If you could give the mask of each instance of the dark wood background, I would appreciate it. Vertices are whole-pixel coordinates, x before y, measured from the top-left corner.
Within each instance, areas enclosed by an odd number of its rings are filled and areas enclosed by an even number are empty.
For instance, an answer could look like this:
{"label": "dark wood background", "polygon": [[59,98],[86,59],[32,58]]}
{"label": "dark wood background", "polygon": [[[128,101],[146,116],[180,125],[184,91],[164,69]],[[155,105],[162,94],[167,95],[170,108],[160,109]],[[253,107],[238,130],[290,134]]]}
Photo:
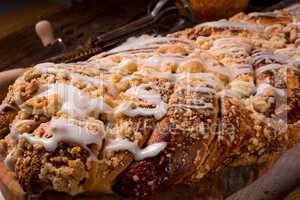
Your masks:
{"label": "dark wood background", "polygon": [[[86,43],[90,37],[106,32],[129,22],[140,17],[144,14],[148,4],[152,0],[81,0],[85,3],[76,3],[71,7],[61,5],[49,0],[27,0],[25,5],[4,15],[0,15],[0,71],[13,68],[26,67],[41,62],[47,58],[57,55],[57,49],[53,48],[44,48],[37,36],[34,29],[34,25],[41,19],[47,19],[53,24],[56,36],[62,38],[67,48],[68,52],[78,48]],[[279,2],[281,0],[251,0],[247,11],[255,11],[260,10],[266,7]],[[296,0],[283,0],[286,1],[298,1]],[[0,6],[3,1],[0,0]]]}
{"label": "dark wood background", "polygon": [[149,0],[108,0],[103,1],[91,0],[87,1],[83,4],[67,7],[47,1],[33,1],[22,8],[3,16],[0,16],[0,71],[18,67],[26,67],[39,62],[54,55],[52,48],[44,48],[37,36],[34,29],[34,25],[41,19],[47,19],[53,24],[56,36],[62,38],[65,43],[68,50],[74,49],[85,43],[91,36],[108,31],[114,28],[127,23],[132,20],[141,16]]}

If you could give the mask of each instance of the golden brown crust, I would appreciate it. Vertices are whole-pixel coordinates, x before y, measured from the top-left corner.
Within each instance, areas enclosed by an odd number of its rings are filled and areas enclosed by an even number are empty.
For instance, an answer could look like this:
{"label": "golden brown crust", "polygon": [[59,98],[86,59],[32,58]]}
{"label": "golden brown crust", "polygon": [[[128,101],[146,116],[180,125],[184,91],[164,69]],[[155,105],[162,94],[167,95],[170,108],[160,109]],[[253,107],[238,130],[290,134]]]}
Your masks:
{"label": "golden brown crust", "polygon": [[230,149],[226,162],[232,165],[249,165],[255,163],[261,163],[270,158],[272,154],[281,151],[285,148],[288,139],[286,134],[287,130],[287,125],[283,122],[273,119],[265,117],[265,116],[252,111],[248,106],[241,102],[231,98],[225,98],[223,101],[223,112],[222,132],[221,139],[230,142]]}
{"label": "golden brown crust", "polygon": [[[119,176],[113,190],[126,196],[135,196],[146,195],[154,192],[163,190],[173,185],[184,182],[185,178],[193,176],[193,179],[200,179],[208,169],[207,164],[205,160],[209,151],[209,147],[216,137],[218,106],[218,101],[217,97],[210,93],[206,94],[194,92],[188,89],[198,83],[197,80],[187,80],[187,82],[184,81],[175,85],[175,92],[171,97],[169,103],[169,109],[166,117],[157,125],[148,142],[150,144],[165,141],[168,145],[159,156],[134,163]],[[203,106],[203,102],[211,103],[213,107]],[[131,188],[126,186],[131,184]]]}
{"label": "golden brown crust", "polygon": [[42,159],[41,153],[33,149],[33,152],[31,152],[27,151],[22,159],[19,159],[15,166],[16,176],[18,179],[20,184],[25,191],[29,193],[34,195],[38,195],[43,191],[47,189],[47,183],[44,182],[40,180],[39,176]]}
{"label": "golden brown crust", "polygon": [[7,111],[3,114],[0,113],[0,137],[1,139],[5,137],[9,132],[9,129],[8,124],[10,124],[13,120],[17,113],[15,110],[10,110],[12,111]]}

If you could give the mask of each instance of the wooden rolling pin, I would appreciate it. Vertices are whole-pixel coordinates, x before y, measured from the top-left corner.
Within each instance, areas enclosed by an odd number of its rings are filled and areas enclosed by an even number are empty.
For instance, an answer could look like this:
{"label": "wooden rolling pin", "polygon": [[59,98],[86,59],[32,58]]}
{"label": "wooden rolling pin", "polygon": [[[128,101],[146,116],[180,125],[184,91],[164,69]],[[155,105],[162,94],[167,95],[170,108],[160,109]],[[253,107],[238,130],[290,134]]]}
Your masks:
{"label": "wooden rolling pin", "polygon": [[225,200],[245,200],[243,199],[252,200],[275,200],[284,199],[290,192],[299,187],[300,183],[300,144],[283,154],[267,174],[261,177],[257,180],[248,186],[234,194]]}

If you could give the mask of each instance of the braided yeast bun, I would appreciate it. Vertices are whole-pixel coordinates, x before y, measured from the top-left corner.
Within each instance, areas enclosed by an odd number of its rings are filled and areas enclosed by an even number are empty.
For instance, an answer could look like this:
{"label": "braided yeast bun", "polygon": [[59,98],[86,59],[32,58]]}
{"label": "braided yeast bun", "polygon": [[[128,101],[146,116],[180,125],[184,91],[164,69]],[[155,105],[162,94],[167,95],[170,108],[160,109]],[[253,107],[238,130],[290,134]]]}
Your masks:
{"label": "braided yeast bun", "polygon": [[1,138],[0,151],[8,168],[14,172],[20,184],[29,195],[39,195],[45,190],[65,192],[72,195],[83,193],[116,193],[125,196],[142,196],[167,189],[174,185],[190,183],[201,180],[204,176],[228,166],[243,166],[267,161],[276,153],[281,152],[300,142],[297,131],[300,127],[300,109],[299,33],[299,24],[294,20],[298,17],[284,10],[271,13],[239,15],[231,19],[201,24],[193,28],[164,37],[143,36],[131,39],[119,47],[91,58],[84,62],[66,64],[42,63],[27,72],[10,87],[8,94],[1,106],[0,118],[5,120],[0,124]]}

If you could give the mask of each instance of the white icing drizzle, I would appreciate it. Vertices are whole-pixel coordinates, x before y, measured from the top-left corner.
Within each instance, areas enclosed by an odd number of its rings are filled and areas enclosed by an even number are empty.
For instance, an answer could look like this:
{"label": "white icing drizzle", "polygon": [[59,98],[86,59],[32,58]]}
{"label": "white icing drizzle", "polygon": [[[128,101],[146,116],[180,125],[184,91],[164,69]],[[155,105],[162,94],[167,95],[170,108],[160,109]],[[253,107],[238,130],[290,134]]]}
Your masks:
{"label": "white icing drizzle", "polygon": [[[185,79],[193,79],[200,80],[204,82],[216,90],[218,90],[222,89],[224,84],[217,78],[212,74],[208,73],[189,73],[187,72],[174,74],[167,72],[161,72],[155,71],[157,72],[152,72],[147,75],[147,72],[139,72],[135,73],[138,74],[150,76],[160,78],[162,78],[177,82],[181,81]],[[215,66],[216,70],[211,70],[214,71],[215,71],[219,73],[223,73],[229,76],[230,75],[230,71],[226,68],[222,68],[221,70],[217,70],[217,66],[216,68]],[[214,68],[212,67],[209,69],[213,69]]]}
{"label": "white icing drizzle", "polygon": [[103,99],[97,98],[93,98],[85,94],[80,90],[74,86],[61,83],[57,83],[53,84],[49,84],[40,88],[38,96],[43,96],[58,95],[62,102],[61,111],[65,112],[71,115],[76,117],[97,116],[102,113],[112,113],[112,109],[109,105],[105,103]]}
{"label": "white icing drizzle", "polygon": [[269,65],[265,65],[261,67],[260,66],[257,70],[256,68],[256,74],[260,74],[265,72],[268,71],[279,69],[283,67],[282,65],[278,64],[267,64]]}
{"label": "white icing drizzle", "polygon": [[157,48],[161,47],[162,44],[171,44],[175,42],[190,48],[191,47],[195,45],[191,42],[191,41],[183,39],[170,37],[165,37],[157,36],[155,37],[147,35],[143,35],[139,37],[134,37],[130,38],[124,43],[118,47],[111,50],[106,53],[105,52],[102,56],[129,51],[138,50],[142,50],[148,48]]}
{"label": "white icing drizzle", "polygon": [[[92,144],[96,144],[98,148],[97,148],[96,152],[100,150],[102,146],[102,142],[105,135],[105,131],[103,123],[99,121],[81,121],[70,119],[59,118],[53,120],[49,122],[48,131],[53,135],[49,138],[36,136],[32,134],[28,133],[22,133],[17,130],[17,127],[23,125],[23,124],[32,125],[37,122],[33,120],[17,120],[11,125],[9,137],[15,142],[22,138],[26,139],[30,144],[39,144],[43,145],[46,150],[50,152],[54,151],[58,145],[60,141],[75,143],[81,146],[87,150],[90,154],[90,159],[98,162],[97,156],[92,151],[88,145]],[[6,166],[11,169],[13,168],[13,164],[11,160],[11,156],[14,152],[12,150],[6,157],[5,162]],[[87,128],[83,127],[84,125],[88,126],[92,126],[97,130],[93,131]]]}
{"label": "white icing drizzle", "polygon": [[35,66],[35,69],[39,71],[40,73],[44,73],[57,74],[61,73],[63,74],[67,77],[73,80],[79,80],[93,85],[96,86],[104,85],[108,90],[109,93],[115,96],[117,94],[116,90],[113,85],[108,82],[108,81],[96,79],[97,78],[90,77],[86,75],[83,75],[78,73],[72,72],[65,68],[57,68],[54,63],[43,63]]}
{"label": "white icing drizzle", "polygon": [[296,59],[295,58],[283,55],[278,55],[272,54],[269,52],[258,52],[253,55],[253,64],[255,65],[260,63],[264,61],[269,62],[276,62],[282,64],[288,64],[295,67],[299,67],[300,65],[300,60]]}
{"label": "white icing drizzle", "polygon": [[132,58],[125,58],[127,59],[122,59],[122,61],[121,62],[117,64],[118,63],[115,63],[110,67],[109,72],[112,73],[118,73],[123,72],[121,71],[127,68],[127,66],[128,66],[137,64],[136,60]]}
{"label": "white icing drizzle", "polygon": [[[264,46],[276,48],[275,45],[275,44],[277,44],[272,41],[265,40],[263,39],[251,38],[251,42],[253,46],[258,47]],[[267,30],[269,26],[266,28],[266,32]]]}
{"label": "white icing drizzle", "polygon": [[[140,58],[138,57],[131,57],[128,55],[119,63],[115,63],[111,62],[108,70],[112,73],[122,73],[122,69],[132,64],[135,65],[149,68],[158,69],[158,71],[161,66],[165,66],[169,64],[174,64],[177,66],[179,66],[195,60],[200,62],[200,59],[196,58],[195,55],[192,54],[188,56],[185,56],[179,55],[175,53],[166,53],[164,54],[156,53],[152,55],[151,56],[147,55],[148,56]],[[141,70],[138,70],[137,73],[140,73]],[[103,65],[100,61],[99,65]],[[104,63],[108,63],[111,61],[108,61]]]}
{"label": "white icing drizzle", "polygon": [[57,118],[59,119],[52,120],[49,125],[49,130],[52,134],[52,137],[48,138],[35,136],[31,134],[25,133],[20,136],[26,139],[29,143],[34,144],[42,144],[47,151],[52,152],[57,148],[59,142],[63,141],[65,142],[69,142],[78,144],[90,152],[91,151],[88,145],[93,144],[97,144],[99,150],[102,145],[102,141],[105,135],[104,127],[102,123],[94,123],[91,125],[97,125],[97,131],[95,132],[88,129],[80,126],[81,125],[79,121],[61,118]]}
{"label": "white icing drizzle", "polygon": [[8,134],[8,138],[9,136],[15,143],[19,138],[21,133],[17,130],[18,127],[25,124],[28,125],[34,125],[36,122],[33,120],[18,120],[14,121],[10,126],[10,133]]}
{"label": "white icing drizzle", "polygon": [[191,78],[192,79],[201,80],[208,84],[210,86],[217,90],[221,89],[223,88],[223,84],[219,79],[215,77],[211,74],[207,73],[180,73],[178,74],[174,74],[176,77],[176,81],[178,82],[184,80],[182,79],[187,79]]}
{"label": "white icing drizzle", "polygon": [[150,103],[156,104],[160,102],[161,100],[161,95],[154,91],[152,90],[158,90],[158,86],[151,84],[140,84],[142,85],[132,87],[128,89],[125,93],[126,94],[133,95]]}
{"label": "white icing drizzle", "polygon": [[[208,102],[201,98],[197,98],[197,99],[190,103],[189,104],[185,103],[180,103],[169,105],[172,107],[181,107],[191,109],[213,109],[214,107],[214,105],[212,103]],[[176,89],[175,92],[182,92],[186,91],[187,93],[192,92],[200,93],[215,94],[216,92],[214,89],[206,87],[196,87],[186,86],[188,87],[180,88]]]}
{"label": "white icing drizzle", "polygon": [[141,85],[134,87],[131,88],[126,91],[125,94],[130,95],[136,96],[137,98],[141,99],[150,104],[156,105],[156,107],[154,108],[142,108],[140,107],[132,108],[132,103],[134,102],[126,102],[121,104],[117,107],[116,112],[120,112],[132,117],[140,115],[145,116],[149,116],[153,115],[156,119],[160,119],[166,114],[167,110],[167,105],[162,99],[160,94],[151,90],[152,91],[145,90],[148,89],[155,89],[156,87],[155,85],[147,84],[141,84]]}
{"label": "white icing drizzle", "polygon": [[290,56],[296,59],[300,59],[300,48],[281,48],[283,49],[278,49],[273,52],[276,54]]}
{"label": "white icing drizzle", "polygon": [[[148,44],[155,39],[155,37],[148,35],[143,35],[139,37],[132,37],[128,38],[128,40],[121,45],[109,51],[111,53],[121,52],[127,50],[131,50],[146,47],[146,44]],[[162,37],[157,37],[157,39],[160,38]]]}
{"label": "white icing drizzle", "polygon": [[166,105],[163,101],[154,108],[143,108],[139,107],[135,108],[132,108],[133,103],[131,102],[125,102],[127,103],[122,103],[117,107],[116,112],[120,112],[123,113],[128,116],[133,117],[140,115],[145,116],[154,116],[157,120],[160,119],[166,114],[167,110],[167,103]]}
{"label": "white icing drizzle", "polygon": [[224,38],[216,39],[213,43],[213,49],[216,48],[218,49],[219,48],[238,47],[240,47],[250,49],[250,43],[248,39],[246,39],[239,37],[226,37],[228,38]]}
{"label": "white icing drizzle", "polygon": [[236,22],[228,21],[224,19],[222,19],[222,20],[210,22],[203,23],[195,27],[198,27],[196,28],[206,27],[221,28],[225,28],[241,30],[245,30],[253,32],[261,32],[265,29],[264,28],[263,26],[251,25],[248,23]]}
{"label": "white icing drizzle", "polygon": [[166,65],[169,63],[176,63],[174,64],[179,65],[184,59],[184,58],[179,56],[173,55],[155,55],[145,59],[141,62],[139,63],[145,66],[154,67],[158,67]]}
{"label": "white icing drizzle", "polygon": [[[300,30],[300,22],[295,21],[287,26],[294,28],[295,28]],[[300,5],[300,4],[299,3],[299,5]]]}
{"label": "white icing drizzle", "polygon": [[225,37],[227,38],[222,38],[216,39],[213,43],[213,47],[223,48],[226,47],[238,46],[242,47],[246,45],[247,44],[246,42],[250,43],[249,42],[249,41],[245,39],[243,39],[240,37]]}
{"label": "white icing drizzle", "polygon": [[133,154],[134,157],[136,161],[142,160],[146,158],[153,157],[157,155],[163,150],[166,148],[167,144],[168,143],[164,142],[154,143],[149,145],[143,149],[142,149],[136,144],[125,139],[116,139],[111,141],[105,146],[105,150],[108,151],[121,151],[126,150]]}
{"label": "white icing drizzle", "polygon": [[261,95],[263,94],[265,90],[270,89],[275,90],[276,93],[280,96],[284,97],[286,94],[285,89],[282,89],[276,88],[271,85],[267,83],[261,83],[257,85],[256,91],[256,95]]}
{"label": "white icing drizzle", "polygon": [[171,107],[175,106],[176,107],[180,107],[192,109],[213,109],[214,107],[214,105],[212,103],[204,102],[204,100],[202,104],[195,105],[187,104],[172,104]]}
{"label": "white icing drizzle", "polygon": [[229,84],[230,88],[222,91],[222,92],[219,93],[220,96],[229,96],[241,98],[246,96],[250,96],[253,92],[255,89],[255,85],[251,82],[244,81],[240,80],[234,80]]}
{"label": "white icing drizzle", "polygon": [[213,59],[209,57],[204,55],[204,57],[202,54],[201,62],[207,71],[224,75],[225,76],[229,77],[231,76],[231,72],[230,71],[227,67],[220,65],[220,63]]}
{"label": "white icing drizzle", "polygon": [[181,66],[189,63],[190,62],[196,61],[197,62],[202,63],[201,59],[198,58],[197,55],[193,54],[191,54],[188,56],[184,56],[173,53],[167,53],[165,54],[155,54],[152,56],[146,58],[140,59],[139,58],[136,62],[138,65],[155,68],[159,68],[159,67],[168,65],[169,64],[174,64],[177,66]]}
{"label": "white icing drizzle", "polygon": [[117,68],[122,69],[129,65],[133,64],[137,64],[136,63],[135,59],[131,58],[129,59],[122,59],[122,60],[118,65],[118,66],[114,68]]}
{"label": "white icing drizzle", "polygon": [[240,66],[235,66],[231,68],[230,69],[231,73],[231,77],[232,79],[238,76],[239,75],[247,73],[253,73],[253,70],[251,65],[242,65]]}
{"label": "white icing drizzle", "polygon": [[273,12],[252,12],[254,13],[249,13],[248,16],[248,18],[257,17],[276,17],[276,14]]}
{"label": "white icing drizzle", "polygon": [[190,87],[180,88],[175,90],[175,92],[182,92],[186,91],[187,93],[191,92],[204,93],[213,93],[217,92],[213,89],[206,87],[192,87],[188,86]]}
{"label": "white icing drizzle", "polygon": [[212,48],[211,47],[209,51],[211,51],[214,53],[230,56],[234,56],[235,57],[239,55],[246,56],[248,56],[250,52],[251,48],[250,43],[238,37],[228,37],[230,38],[225,38],[219,39],[215,41],[214,42]]}
{"label": "white icing drizzle", "polygon": [[294,3],[296,4],[293,4],[284,9],[285,10],[289,12],[294,15],[300,15],[299,8],[300,10],[300,4],[298,3]]}
{"label": "white icing drizzle", "polygon": [[283,48],[275,50],[274,53],[276,54],[280,52],[296,52],[300,51],[300,49],[298,48],[293,47],[289,47],[287,48]]}
{"label": "white icing drizzle", "polygon": [[249,55],[245,48],[241,47],[230,47],[226,48],[220,49],[215,48],[208,51],[213,51],[213,53],[218,54],[229,56],[234,56],[236,57],[238,55],[248,56]]}
{"label": "white icing drizzle", "polygon": [[227,68],[222,66],[216,66],[212,67],[207,67],[207,69],[209,72],[213,72],[221,74],[225,76],[231,77],[231,74],[230,69]]}
{"label": "white icing drizzle", "polygon": [[[218,39],[216,39],[213,43],[213,47],[211,48],[212,50],[216,49],[225,49],[229,47],[238,47],[243,48],[249,54],[253,46],[262,46],[268,45],[266,46],[271,46],[273,45],[272,41],[264,40],[265,39],[251,38],[240,37],[236,36],[238,37],[229,37]],[[266,29],[269,28],[268,26]]]}
{"label": "white icing drizzle", "polygon": [[260,74],[265,72],[268,71],[274,70],[282,68],[290,68],[297,71],[300,71],[299,69],[294,67],[295,66],[287,65],[273,64],[269,64],[258,68],[257,70],[256,68],[256,74]]}
{"label": "white icing drizzle", "polygon": [[174,80],[175,78],[174,74],[173,74],[169,72],[150,71],[147,71],[143,70],[145,71],[138,71],[133,74],[134,75],[140,75],[150,77],[148,76],[157,78],[161,79]]}
{"label": "white icing drizzle", "polygon": [[239,75],[247,73],[251,73],[254,71],[250,68],[237,68],[235,69],[231,69],[231,70],[233,74],[233,78],[234,78]]}

